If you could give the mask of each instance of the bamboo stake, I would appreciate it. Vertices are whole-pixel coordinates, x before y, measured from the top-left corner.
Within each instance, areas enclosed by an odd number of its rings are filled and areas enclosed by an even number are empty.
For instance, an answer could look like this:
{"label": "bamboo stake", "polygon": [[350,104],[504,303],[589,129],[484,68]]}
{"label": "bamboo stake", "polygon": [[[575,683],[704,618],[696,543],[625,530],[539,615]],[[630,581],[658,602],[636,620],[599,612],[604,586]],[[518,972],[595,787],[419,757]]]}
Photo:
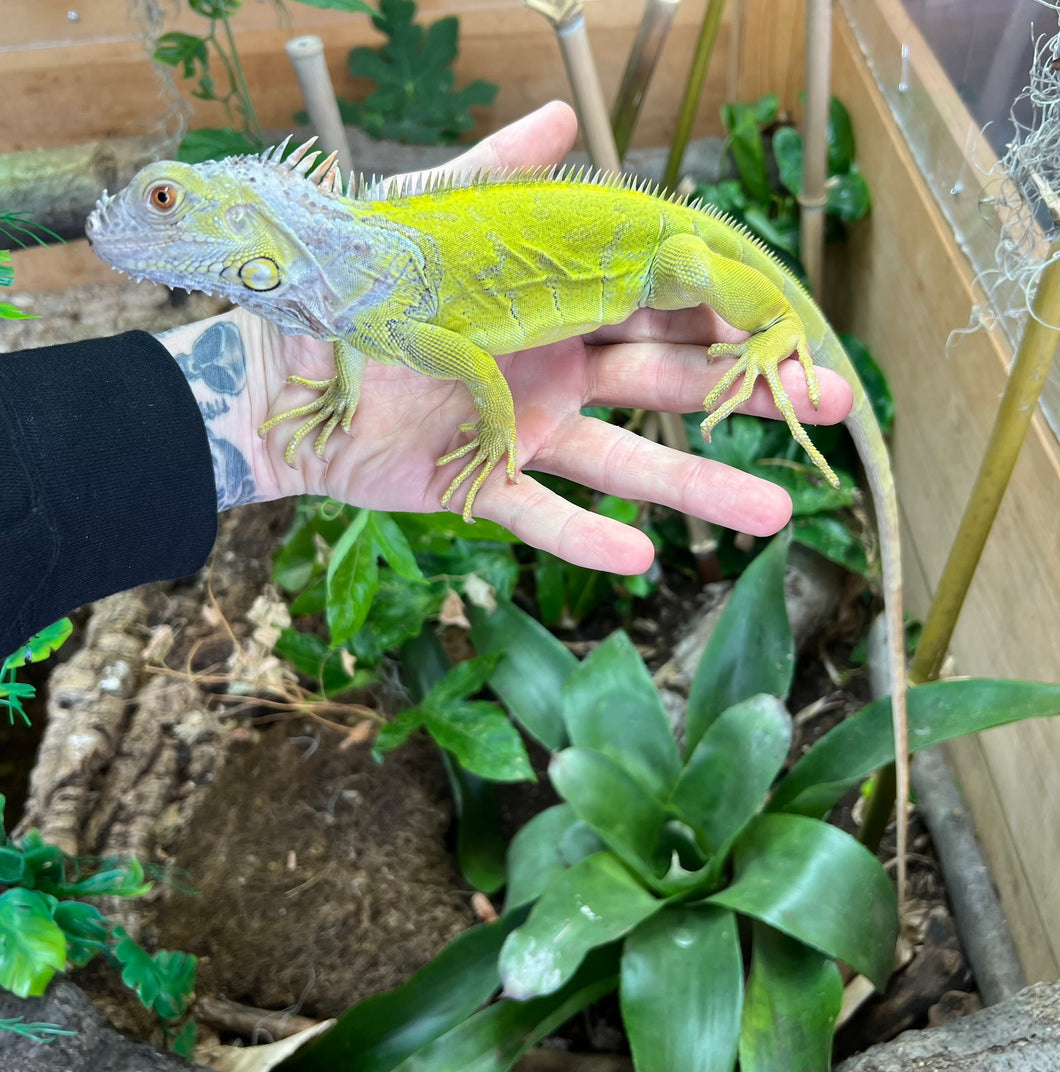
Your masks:
{"label": "bamboo stake", "polygon": [[703,84],[713,50],[726,0],[709,0],[704,16],[684,92],[673,139],[663,178],[663,187],[670,189],[676,188],[681,164],[691,133]]}
{"label": "bamboo stake", "polygon": [[985,544],[1014,467],[1060,340],[1060,329],[1051,325],[1060,324],[1060,239],[1050,245],[1049,258],[1042,272],[1027,322],[973,489],[942,573],[908,674],[915,685],[938,677],[950,640]]}
{"label": "bamboo stake", "polygon": [[353,171],[354,163],[338,108],[335,95],[325,62],[322,42],[319,37],[310,35],[295,38],[287,42],[285,50],[296,75],[311,125],[319,136],[325,152],[337,151],[337,163],[342,173],[349,174]]}
{"label": "bamboo stake", "polygon": [[827,167],[827,139],[831,46],[831,0],[807,0],[805,23],[805,62],[804,75],[805,97],[803,116],[803,154],[802,181],[798,199],[800,206],[800,255],[807,277],[811,294],[819,299],[822,289]]}
{"label": "bamboo stake", "polygon": [[619,160],[625,156],[640,108],[674,18],[679,0],[648,0],[633,44],[611,114],[611,124]]}
{"label": "bamboo stake", "polygon": [[525,0],[525,6],[541,14],[553,24],[563,58],[582,132],[590,159],[595,167],[605,171],[618,172],[621,166],[611,130],[608,113],[585,28],[581,0]]}

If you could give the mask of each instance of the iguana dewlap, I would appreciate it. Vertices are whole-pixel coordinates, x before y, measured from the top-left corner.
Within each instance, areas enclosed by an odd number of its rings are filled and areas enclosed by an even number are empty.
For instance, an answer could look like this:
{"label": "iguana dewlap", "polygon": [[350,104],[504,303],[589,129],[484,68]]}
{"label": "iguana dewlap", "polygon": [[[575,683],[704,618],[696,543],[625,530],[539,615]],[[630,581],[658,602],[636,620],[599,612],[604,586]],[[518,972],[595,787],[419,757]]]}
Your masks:
{"label": "iguana dewlap", "polygon": [[[337,424],[350,431],[366,358],[404,365],[427,376],[463,381],[480,416],[467,443],[438,460],[438,466],[470,455],[441,498],[442,506],[470,479],[462,514],[470,520],[476,494],[493,468],[504,458],[509,478],[516,475],[516,430],[512,397],[493,357],[574,336],[625,319],[640,307],[671,310],[708,304],[730,325],[749,333],[745,342],[709,346],[707,356],[732,356],[736,362],[704,400],[703,435],[748,398],[759,375],[765,378],[792,434],[831,484],[838,480],[797,419],[776,370],[792,354],[804,368],[810,401],[818,403],[812,359],[844,375],[855,392],[847,422],[866,470],[879,522],[897,756],[905,757],[904,671],[897,505],[886,447],[868,401],[838,339],[801,285],[754,237],[710,208],[660,196],[631,178],[536,171],[441,180],[380,192],[343,184],[332,156],[320,161],[308,142],[282,160],[288,142],[261,155],[190,165],[166,161],[146,166],[118,196],[103,195],[86,229],[100,257],[125,272],[165,284],[216,292],[293,332],[334,341],[336,376],[327,381],[292,380],[321,391],[313,402],[269,419],[261,434],[288,418],[305,417],[285,451],[290,463],[303,437],[319,426],[314,449],[320,456]],[[899,822],[899,873],[904,876],[905,822]],[[907,800],[904,763],[899,762],[898,800]]]}

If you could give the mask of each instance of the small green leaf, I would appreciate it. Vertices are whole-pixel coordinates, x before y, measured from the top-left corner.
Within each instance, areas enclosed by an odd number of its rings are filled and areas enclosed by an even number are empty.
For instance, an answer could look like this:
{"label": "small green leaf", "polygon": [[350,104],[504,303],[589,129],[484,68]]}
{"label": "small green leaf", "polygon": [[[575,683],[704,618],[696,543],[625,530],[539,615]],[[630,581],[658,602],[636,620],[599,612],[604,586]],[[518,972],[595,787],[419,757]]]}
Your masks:
{"label": "small green leaf", "polygon": [[38,314],[27,313],[10,302],[0,301],[0,318],[11,320],[22,320],[38,318]]}
{"label": "small green leaf", "polygon": [[77,901],[61,901],[55,908],[53,915],[55,921],[65,934],[67,942],[67,960],[75,967],[84,966],[98,953],[104,949],[109,933],[107,921],[95,906]]}
{"label": "small green leaf", "polygon": [[41,996],[54,973],[64,969],[66,958],[66,936],[52,918],[55,899],[33,890],[16,887],[0,893],[0,986],[21,998]]}
{"label": "small green leaf", "polygon": [[502,602],[489,614],[480,608],[470,607],[471,639],[476,651],[482,654],[499,651],[505,654],[491,676],[490,684],[520,726],[546,749],[553,751],[563,747],[567,738],[561,713],[560,690],[563,681],[578,664],[571,652],[538,622],[511,603]]}
{"label": "small green leaf", "polygon": [[680,759],[674,737],[657,691],[641,658],[625,632],[615,632],[595,648],[585,660],[570,672],[562,686],[562,710],[571,742],[578,747],[602,753],[628,773],[647,792],[660,801],[666,800],[675,784],[680,770]]}
{"label": "small green leaf", "polygon": [[378,729],[374,743],[372,753],[377,762],[386,753],[403,745],[411,734],[422,727],[426,716],[423,707],[417,706],[400,712]]}
{"label": "small green leaf", "polygon": [[791,530],[784,530],[773,539],[768,546],[751,564],[737,583],[707,645],[691,684],[686,719],[686,755],[690,755],[709,726],[723,711],[759,693],[767,692],[780,698],[787,695],[794,669],[794,648],[784,600],[784,575]]}
{"label": "small green leaf", "polygon": [[823,822],[797,815],[765,814],[755,818],[735,844],[732,884],[707,900],[769,924],[793,938],[849,965],[872,981],[882,991],[891,972],[898,925],[894,889],[881,864],[864,846],[842,831]]}
{"label": "small green leaf", "polygon": [[112,931],[116,944],[109,954],[120,969],[122,982],[135,993],[145,1008],[152,1010],[164,1019],[175,1019],[186,1011],[194,989],[194,979],[197,960],[190,954],[175,951],[159,950],[152,957],[129,937],[122,928],[115,926]]}
{"label": "small green leaf", "polygon": [[362,539],[371,511],[361,510],[334,548],[327,570],[327,619],[334,647],[343,644],[363,625],[378,587],[378,566],[375,548],[371,539]]}
{"label": "small green leaf", "polygon": [[607,755],[591,749],[574,747],[554,755],[549,767],[549,776],[558,793],[570,804],[576,815],[592,829],[604,843],[647,883],[654,877],[653,854],[666,818],[664,806],[653,797],[621,766]]}
{"label": "small green leaf", "polygon": [[702,849],[709,857],[721,850],[764,806],[769,788],[787,756],[791,735],[791,719],[781,702],[769,694],[761,694],[729,708],[710,725],[689,758],[671,799],[671,806],[699,835]]}
{"label": "small green leaf", "polygon": [[797,196],[801,193],[802,177],[802,138],[797,130],[790,126],[782,126],[774,132],[772,140],[772,150],[777,164],[779,177],[782,184],[790,193]]}
{"label": "small green leaf", "polygon": [[440,708],[463,699],[480,691],[492,675],[502,656],[500,652],[491,652],[459,662],[439,680],[431,686],[423,702],[431,707]]}
{"label": "small green leaf", "polygon": [[502,949],[499,964],[505,995],[520,1001],[555,992],[570,979],[589,951],[623,937],[638,924],[661,908],[664,902],[650,895],[611,854],[601,853],[579,861],[557,878],[542,894],[532,908],[527,922],[507,937]]}
{"label": "small green leaf", "polygon": [[0,673],[19,668],[28,663],[39,662],[54,653],[66,640],[72,632],[72,624],[69,619],[63,618],[37,633],[22,645],[4,661]]}
{"label": "small green leaf", "polygon": [[423,576],[407,539],[398,524],[388,514],[381,512],[372,512],[367,523],[365,535],[372,540],[377,552],[398,575],[409,581],[421,581]]}
{"label": "small green leaf", "polygon": [[741,1072],[775,1072],[778,1068],[791,1072],[815,1072],[832,1067],[832,1043],[834,1028],[842,1004],[843,987],[838,968],[834,960],[764,924],[755,921],[753,925],[751,966],[744,999],[739,1054]]}
{"label": "small green leaf", "polygon": [[682,1072],[723,1072],[734,1067],[740,1030],[743,970],[736,919],[731,912],[704,905],[668,906],[636,928],[623,943],[620,995],[623,1024],[628,1034],[635,1068],[640,1072],[678,1069]]}
{"label": "small green leaf", "polygon": [[743,104],[723,106],[723,113],[727,111],[726,125],[729,130],[727,145],[735,163],[739,176],[752,200],[761,204],[769,204],[771,197],[771,189],[766,168],[762,137],[755,113],[751,106]]}
{"label": "small green leaf", "polygon": [[826,186],[826,212],[836,217],[845,223],[853,222],[865,216],[870,209],[870,196],[868,186],[863,176],[853,166],[849,172],[831,177]]}
{"label": "small green leaf", "polygon": [[451,753],[461,766],[480,777],[499,782],[531,781],[536,780],[521,738],[505,714],[491,703],[479,701],[448,705],[443,708],[427,704],[422,705],[425,713],[424,727],[437,744]]}

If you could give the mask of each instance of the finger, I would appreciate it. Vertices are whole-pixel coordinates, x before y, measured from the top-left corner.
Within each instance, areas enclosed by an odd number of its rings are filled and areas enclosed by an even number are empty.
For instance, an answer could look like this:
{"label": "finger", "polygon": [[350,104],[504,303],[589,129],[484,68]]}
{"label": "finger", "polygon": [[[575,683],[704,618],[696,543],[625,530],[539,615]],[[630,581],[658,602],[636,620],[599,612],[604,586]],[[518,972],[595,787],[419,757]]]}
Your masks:
{"label": "finger", "polygon": [[494,133],[446,165],[422,174],[467,174],[488,169],[502,169],[547,166],[562,160],[572,148],[577,132],[577,120],[569,106],[559,101],[553,101]]}
{"label": "finger", "polygon": [[[596,347],[588,364],[589,379],[585,404],[640,408],[674,412],[692,412],[701,407],[704,397],[732,364],[728,359],[707,359],[703,347],[677,344],[630,343]],[[822,398],[816,411],[809,402],[805,377],[797,361],[784,360],[779,367],[780,378],[800,421],[817,424],[834,424],[843,420],[851,408],[853,393],[846,379],[832,369],[816,368]],[[767,385],[760,381],[746,404],[740,407],[740,412],[777,419],[778,413]]]}
{"label": "finger", "polygon": [[641,574],[650,567],[654,557],[654,548],[649,538],[640,530],[574,505],[524,473],[517,484],[487,481],[477,501],[482,516],[501,524],[527,544],[549,552],[575,565],[625,575]]}
{"label": "finger", "polygon": [[534,458],[532,468],[562,476],[605,493],[624,498],[654,502],[728,528],[758,536],[772,535],[785,525],[791,516],[792,505],[788,493],[774,484],[721,463],[662,446],[629,431],[599,420],[579,416],[572,418]]}

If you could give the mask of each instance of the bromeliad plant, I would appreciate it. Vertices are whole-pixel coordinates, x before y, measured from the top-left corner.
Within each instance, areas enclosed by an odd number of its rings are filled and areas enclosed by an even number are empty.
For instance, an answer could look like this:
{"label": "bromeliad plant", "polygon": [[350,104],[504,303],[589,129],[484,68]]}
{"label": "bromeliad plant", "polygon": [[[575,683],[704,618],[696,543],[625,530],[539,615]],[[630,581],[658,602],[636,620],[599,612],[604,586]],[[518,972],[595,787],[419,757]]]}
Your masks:
{"label": "bromeliad plant", "polygon": [[[772,1070],[829,1068],[832,1036],[841,998],[838,961],[851,966],[882,989],[890,972],[897,926],[893,888],[883,866],[852,837],[824,821],[838,800],[893,756],[888,700],[872,703],[823,737],[782,776],[792,725],[783,705],[795,661],[781,590],[789,535],[776,538],[741,578],[705,652],[691,688],[682,743],[674,735],[648,672],[623,634],[614,634],[579,665],[543,631],[509,603],[476,617],[472,635],[480,653],[509,646],[513,623],[521,639],[535,633],[536,674],[527,674],[525,644],[511,646],[490,681],[525,730],[554,750],[549,775],[563,802],[531,819],[508,847],[505,911],[497,922],[465,932],[401,987],[348,1009],[334,1029],[282,1066],[290,1072],[312,1072],[343,1067],[373,1070],[509,1069],[524,1051],[600,996],[616,990],[637,1070]],[[969,680],[919,686],[908,697],[912,749],[1027,717],[1060,714],[1060,685]]]}

